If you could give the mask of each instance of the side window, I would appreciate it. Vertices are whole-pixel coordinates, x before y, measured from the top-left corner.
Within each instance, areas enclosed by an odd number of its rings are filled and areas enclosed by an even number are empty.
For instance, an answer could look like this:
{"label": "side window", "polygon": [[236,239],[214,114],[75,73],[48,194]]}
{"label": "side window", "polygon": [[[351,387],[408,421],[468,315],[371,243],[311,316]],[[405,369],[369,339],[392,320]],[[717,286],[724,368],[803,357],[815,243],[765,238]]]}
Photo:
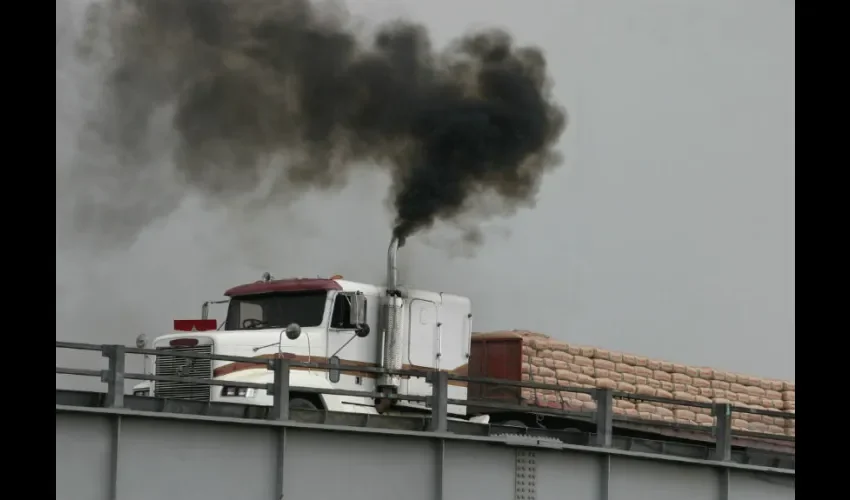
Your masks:
{"label": "side window", "polygon": [[350,296],[346,294],[338,294],[335,299],[331,321],[331,328],[340,329],[354,329],[356,326],[350,323],[351,307]]}

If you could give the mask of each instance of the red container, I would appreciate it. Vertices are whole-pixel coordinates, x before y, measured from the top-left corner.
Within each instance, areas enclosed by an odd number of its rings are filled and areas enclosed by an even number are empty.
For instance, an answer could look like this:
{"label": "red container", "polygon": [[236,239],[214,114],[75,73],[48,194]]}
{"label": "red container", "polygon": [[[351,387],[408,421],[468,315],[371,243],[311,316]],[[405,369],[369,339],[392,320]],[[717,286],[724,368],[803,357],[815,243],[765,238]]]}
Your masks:
{"label": "red container", "polygon": [[[504,335],[481,335],[473,336],[471,347],[469,367],[469,376],[490,378],[503,380],[522,381],[522,354],[523,338],[508,333]],[[468,398],[472,400],[494,399],[505,402],[516,404],[521,404],[521,388],[501,385],[470,383],[468,387]]]}

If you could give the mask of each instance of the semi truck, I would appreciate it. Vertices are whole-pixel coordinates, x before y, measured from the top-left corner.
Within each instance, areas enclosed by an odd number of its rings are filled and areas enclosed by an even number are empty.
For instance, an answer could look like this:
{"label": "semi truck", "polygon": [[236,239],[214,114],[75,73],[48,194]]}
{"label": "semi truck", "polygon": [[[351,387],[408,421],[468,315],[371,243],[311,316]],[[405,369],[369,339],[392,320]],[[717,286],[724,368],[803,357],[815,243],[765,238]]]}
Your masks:
{"label": "semi truck", "polygon": [[[280,356],[291,360],[354,367],[376,367],[388,370],[443,370],[462,374],[469,361],[473,319],[470,299],[457,295],[406,288],[399,281],[397,260],[399,241],[393,237],[388,250],[386,284],[377,285],[349,281],[338,275],[325,278],[297,278],[275,279],[267,272],[260,281],[236,286],[226,291],[227,313],[222,326],[207,318],[207,305],[203,306],[202,319],[175,321],[175,332],[152,340],[152,348],[164,354],[152,357],[152,371],[158,376],[213,378],[219,381],[270,383],[272,375],[261,360]],[[431,385],[424,378],[346,371],[333,376],[326,370],[294,368],[290,375],[290,386],[320,389],[338,389],[404,396],[427,396],[431,394]],[[145,382],[134,387],[133,394],[169,398],[271,405],[273,397],[265,391],[231,387],[203,386],[186,382]],[[424,403],[391,399],[328,395],[292,391],[289,408],[368,413],[422,412],[428,410]],[[220,354],[258,358],[259,363],[235,363],[176,357],[164,351]],[[467,384],[453,381],[448,386],[448,399],[466,400]],[[466,406],[450,405],[448,411],[453,418],[467,418]]]}
{"label": "semi truck", "polygon": [[[378,414],[398,414],[430,411],[424,402],[384,397],[378,398],[317,394],[323,389],[338,389],[392,396],[431,396],[432,386],[424,378],[356,371],[357,367],[426,371],[441,370],[463,376],[545,384],[549,389],[522,389],[515,385],[449,380],[448,399],[470,401],[470,406],[449,404],[449,418],[478,422],[561,430],[589,426],[585,416],[596,410],[591,396],[570,388],[609,388],[619,391],[614,410],[621,428],[691,438],[696,435],[687,428],[711,427],[713,421],[709,409],[688,407],[688,403],[728,402],[740,406],[794,412],[794,383],[745,376],[702,367],[694,367],[562,342],[531,332],[473,333],[472,300],[458,295],[407,288],[399,282],[398,264],[399,240],[393,239],[388,248],[386,284],[377,285],[346,280],[342,277],[274,279],[268,272],[258,281],[237,286],[225,291],[226,316],[221,325],[208,317],[209,302],[202,306],[201,319],[175,320],[175,332],[153,339],[152,348],[163,353],[152,357],[149,368],[156,376],[213,378],[225,386],[207,386],[184,381],[144,382],[133,387],[133,395],[271,406],[273,397],[264,390],[227,385],[227,381],[269,384],[274,376],[264,361],[278,357],[304,362],[347,367],[341,371],[295,367],[290,373],[290,408]],[[789,441],[772,441],[769,436],[794,437],[794,419],[735,414],[734,429],[763,435],[741,444],[771,444],[787,452]],[[173,351],[257,358],[257,363],[220,361],[175,357]],[[677,398],[682,404],[640,402],[640,398]],[[476,400],[505,403],[506,409],[475,405]],[[298,386],[318,390],[298,393]],[[149,346],[142,338],[136,345]]]}

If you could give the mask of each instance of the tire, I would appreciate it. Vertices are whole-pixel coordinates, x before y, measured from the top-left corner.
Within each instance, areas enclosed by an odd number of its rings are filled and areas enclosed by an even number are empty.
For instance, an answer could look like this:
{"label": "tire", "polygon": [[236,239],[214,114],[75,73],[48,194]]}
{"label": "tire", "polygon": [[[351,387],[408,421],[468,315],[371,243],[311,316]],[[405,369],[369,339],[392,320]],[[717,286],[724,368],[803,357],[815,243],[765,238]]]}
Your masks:
{"label": "tire", "polygon": [[312,402],[306,399],[300,398],[294,398],[289,400],[289,406],[291,411],[292,409],[299,410],[312,410],[317,411],[318,409],[316,405]]}

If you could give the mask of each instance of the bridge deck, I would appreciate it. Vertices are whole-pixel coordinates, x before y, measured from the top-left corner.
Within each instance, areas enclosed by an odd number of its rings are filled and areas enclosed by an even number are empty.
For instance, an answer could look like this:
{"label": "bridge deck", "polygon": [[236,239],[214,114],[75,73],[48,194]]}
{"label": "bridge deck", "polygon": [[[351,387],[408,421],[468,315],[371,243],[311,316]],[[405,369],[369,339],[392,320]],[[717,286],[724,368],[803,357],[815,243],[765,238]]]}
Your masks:
{"label": "bridge deck", "polygon": [[[709,460],[714,453],[715,444],[704,440],[704,435],[695,435],[690,439],[682,437],[683,433],[673,437],[631,428],[626,424],[614,425],[611,447],[617,449]],[[124,400],[124,408],[148,412],[158,412],[267,420],[270,416],[270,407],[214,402],[204,402],[128,396]],[[291,410],[290,419],[300,422],[367,428],[418,431],[428,431],[430,416],[389,416],[305,410]],[[595,434],[575,429],[561,431],[542,429],[523,429],[498,425],[482,425],[463,421],[449,420],[448,431],[455,434],[470,436],[486,436],[502,434],[518,434],[546,439],[556,439],[565,443],[591,446]],[[737,463],[789,469],[795,469],[796,459],[793,453],[740,446],[732,447],[730,461]],[[57,390],[56,405],[96,408],[105,406],[106,394],[97,392]],[[586,424],[587,420],[576,419],[577,427]]]}
{"label": "bridge deck", "polygon": [[203,416],[191,402],[157,401],[153,398],[126,398],[124,408],[99,408],[101,394],[57,390],[56,451],[57,498],[72,500],[198,499],[209,500],[231,498],[313,500],[317,498],[435,500],[495,499],[553,500],[567,497],[584,500],[700,500],[779,500],[795,498],[795,474],[794,470],[685,456],[688,445],[666,444],[679,452],[662,454],[647,440],[617,439],[610,449],[578,444],[584,437],[580,433],[555,439],[497,435],[497,427],[453,421],[448,433],[424,432],[424,417],[386,417],[293,411],[289,421],[273,421],[246,414],[256,410],[238,405],[207,405]]}
{"label": "bridge deck", "polygon": [[[480,383],[528,384],[459,376],[438,371],[401,373],[406,376],[425,377],[431,385],[428,414],[416,416],[369,415],[290,409],[290,368],[304,365],[281,358],[269,361],[267,368],[273,372],[273,383],[238,383],[269,392],[273,405],[265,406],[127,396],[124,392],[125,379],[168,381],[212,386],[236,383],[203,378],[126,373],[125,354],[164,354],[146,349],[57,342],[57,347],[101,352],[108,362],[107,370],[56,368],[57,374],[97,377],[106,383],[106,393],[56,390],[56,470],[57,498],[68,500],[200,499],[213,500],[234,498],[304,500],[343,498],[347,500],[457,500],[476,499],[553,500],[567,498],[578,500],[782,500],[795,498],[795,440],[731,432],[732,411],[769,414],[778,412],[689,402],[713,410],[714,426],[695,429],[673,426],[652,433],[637,423],[619,420],[612,412],[614,397],[636,397],[604,389],[570,389],[590,393],[598,405],[591,414],[558,413],[565,430],[529,430],[448,419],[448,378]],[[171,352],[167,355],[257,363],[255,358]],[[321,389],[321,393],[381,397],[352,391]],[[348,369],[309,364],[310,369]],[[317,391],[313,388],[296,387],[300,391]],[[545,391],[546,384],[530,384]],[[745,446],[755,438],[759,446]]]}

